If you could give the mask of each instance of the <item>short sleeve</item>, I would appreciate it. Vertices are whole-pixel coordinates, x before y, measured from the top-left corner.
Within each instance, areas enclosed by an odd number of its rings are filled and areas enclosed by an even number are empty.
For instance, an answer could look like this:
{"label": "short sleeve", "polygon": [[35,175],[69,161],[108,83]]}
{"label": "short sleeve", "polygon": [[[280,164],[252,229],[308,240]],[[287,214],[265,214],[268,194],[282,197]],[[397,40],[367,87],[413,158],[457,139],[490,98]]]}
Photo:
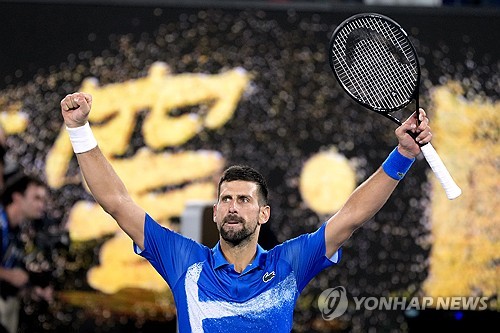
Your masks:
{"label": "short sleeve", "polygon": [[325,230],[326,222],[316,231],[312,233],[302,235],[298,237],[285,242],[274,249],[280,257],[280,259],[288,262],[294,271],[299,292],[301,292],[311,279],[324,269],[338,263],[341,259],[342,251],[340,248],[331,258],[326,257]]}
{"label": "short sleeve", "polygon": [[172,289],[179,279],[184,273],[189,266],[195,262],[206,260],[208,254],[210,250],[206,247],[188,238],[160,225],[146,213],[144,228],[144,249],[142,252],[135,243],[134,248],[135,253],[147,259],[151,264],[165,280]]}

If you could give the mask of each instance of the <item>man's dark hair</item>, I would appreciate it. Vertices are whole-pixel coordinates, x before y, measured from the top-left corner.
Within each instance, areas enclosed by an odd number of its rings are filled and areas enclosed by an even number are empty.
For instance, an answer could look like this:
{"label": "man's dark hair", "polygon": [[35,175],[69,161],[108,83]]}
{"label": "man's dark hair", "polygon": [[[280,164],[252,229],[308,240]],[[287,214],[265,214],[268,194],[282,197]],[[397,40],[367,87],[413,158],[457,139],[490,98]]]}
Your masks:
{"label": "man's dark hair", "polygon": [[27,175],[21,173],[10,176],[6,179],[4,191],[0,194],[2,206],[7,207],[13,200],[13,194],[16,193],[24,194],[27,188],[31,185],[47,187],[45,183],[41,180],[35,176]]}
{"label": "man's dark hair", "polygon": [[252,168],[248,166],[240,165],[235,165],[226,169],[220,179],[218,186],[218,196],[219,198],[221,186],[223,182],[228,182],[235,181],[239,180],[252,182],[258,185],[259,197],[259,204],[263,205],[267,205],[268,201],[268,189],[267,184],[263,176],[259,172]]}

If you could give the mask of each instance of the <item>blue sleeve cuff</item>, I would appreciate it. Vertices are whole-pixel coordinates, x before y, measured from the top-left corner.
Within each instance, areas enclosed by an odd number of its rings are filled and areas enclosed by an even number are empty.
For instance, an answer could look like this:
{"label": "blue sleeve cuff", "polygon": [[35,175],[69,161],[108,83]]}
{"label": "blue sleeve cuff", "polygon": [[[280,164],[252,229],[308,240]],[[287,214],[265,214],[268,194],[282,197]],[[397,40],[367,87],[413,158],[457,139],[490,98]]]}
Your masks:
{"label": "blue sleeve cuff", "polygon": [[329,258],[327,259],[333,263],[338,264],[340,260],[342,257],[342,248],[340,248]]}

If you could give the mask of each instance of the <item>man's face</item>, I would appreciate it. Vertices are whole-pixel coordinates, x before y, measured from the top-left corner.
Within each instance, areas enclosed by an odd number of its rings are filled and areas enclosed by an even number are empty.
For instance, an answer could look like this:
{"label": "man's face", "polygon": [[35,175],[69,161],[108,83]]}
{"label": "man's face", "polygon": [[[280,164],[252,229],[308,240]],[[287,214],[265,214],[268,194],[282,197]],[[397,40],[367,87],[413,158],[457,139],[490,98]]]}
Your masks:
{"label": "man's face", "polygon": [[249,240],[256,235],[256,231],[259,225],[267,222],[269,215],[269,206],[259,206],[259,198],[258,185],[252,182],[244,181],[232,181],[222,183],[220,189],[220,193],[217,204],[214,205],[214,219],[222,239],[233,245],[240,245],[244,240]]}
{"label": "man's face", "polygon": [[32,220],[41,218],[44,215],[46,206],[47,191],[45,187],[33,184],[29,184],[24,194],[25,195],[20,196],[20,201],[21,209],[26,220]]}

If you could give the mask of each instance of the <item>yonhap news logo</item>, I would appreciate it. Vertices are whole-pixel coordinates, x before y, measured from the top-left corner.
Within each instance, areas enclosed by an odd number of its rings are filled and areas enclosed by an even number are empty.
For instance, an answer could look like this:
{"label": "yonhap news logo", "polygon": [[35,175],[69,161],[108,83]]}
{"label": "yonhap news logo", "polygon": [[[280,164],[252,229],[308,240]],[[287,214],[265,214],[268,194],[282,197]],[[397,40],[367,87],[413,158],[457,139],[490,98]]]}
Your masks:
{"label": "yonhap news logo", "polygon": [[318,305],[320,310],[322,314],[323,319],[328,320],[332,320],[344,314],[348,306],[348,302],[346,290],[343,286],[336,287],[327,289],[321,293],[318,299]]}
{"label": "yonhap news logo", "polygon": [[[419,297],[408,297],[398,296],[376,297],[372,296],[368,297],[357,297],[355,296],[351,298],[354,305],[355,310],[391,310],[395,311],[424,310],[428,308],[439,310],[484,310],[488,309],[489,297],[483,296],[464,296],[432,297],[427,296]],[[329,288],[323,291],[318,298],[318,306],[324,320],[332,320],[344,314],[348,308],[349,300],[346,290],[343,286],[338,286],[333,288]]]}

